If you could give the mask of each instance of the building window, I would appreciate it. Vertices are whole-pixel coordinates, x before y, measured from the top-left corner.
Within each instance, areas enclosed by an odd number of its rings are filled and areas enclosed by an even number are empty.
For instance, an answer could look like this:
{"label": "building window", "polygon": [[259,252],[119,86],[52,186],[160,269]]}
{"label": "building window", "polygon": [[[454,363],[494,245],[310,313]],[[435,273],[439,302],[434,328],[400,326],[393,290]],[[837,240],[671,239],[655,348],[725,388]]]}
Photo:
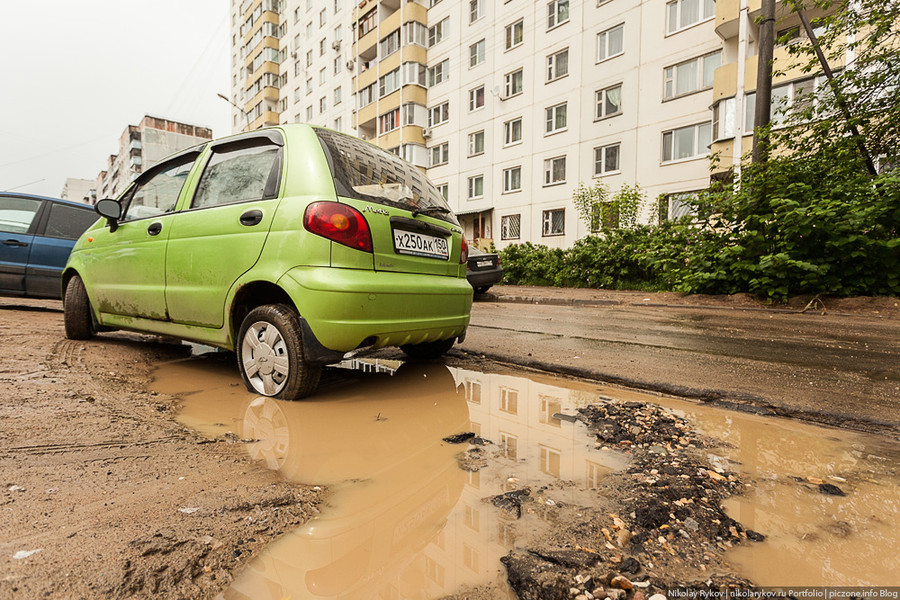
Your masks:
{"label": "building window", "polygon": [[342,129],[342,119],[341,117],[337,117],[334,121],[334,123],[333,128],[337,131],[341,131]]}
{"label": "building window", "polygon": [[660,223],[666,220],[676,220],[689,215],[695,215],[696,211],[694,207],[700,192],[694,191],[682,192],[665,194],[659,197],[658,216]]}
{"label": "building window", "polygon": [[484,14],[484,0],[469,0],[469,22],[470,24],[481,18]]}
{"label": "building window", "polygon": [[715,0],[675,0],[666,4],[667,18],[667,24],[666,33],[670,34],[681,30],[706,20],[711,19],[715,16]]}
{"label": "building window", "polygon": [[320,73],[319,81],[320,79],[320,84],[324,85],[327,81],[327,69],[324,67],[320,69]]}
{"label": "building window", "polygon": [[567,126],[567,103],[563,103],[558,105],[545,109],[545,134],[550,134],[565,130]]}
{"label": "building window", "polygon": [[335,88],[333,94],[334,100],[333,102],[335,106],[340,104],[342,101],[342,86],[337,86],[339,87]]}
{"label": "building window", "polygon": [[308,78],[306,82],[306,94],[308,95],[312,93],[313,89],[313,80],[312,78]]}
{"label": "building window", "polygon": [[428,126],[431,127],[445,123],[449,120],[449,100],[440,105],[428,109]]}
{"label": "building window", "polygon": [[383,58],[399,50],[400,44],[400,30],[398,29],[393,32],[380,41],[380,56]]}
{"label": "building window", "polygon": [[319,43],[319,55],[322,56],[325,54],[326,50],[326,39],[322,38]]}
{"label": "building window", "polygon": [[445,142],[439,145],[429,148],[430,167],[446,164],[449,159],[449,142]]}
{"label": "building window", "polygon": [[444,183],[436,186],[438,191],[444,199],[445,201],[449,200],[449,185],[446,183]]}
{"label": "building window", "polygon": [[482,39],[469,47],[469,55],[470,67],[474,67],[484,62],[485,58],[486,40]]}
{"label": "building window", "polygon": [[517,118],[512,120],[511,120],[504,123],[504,145],[507,146],[521,142],[522,138],[522,118]]}
{"label": "building window", "polygon": [[565,235],[565,209],[554,209],[552,210],[543,211],[542,216],[542,236],[547,237],[552,236]]}
{"label": "building window", "polygon": [[668,99],[706,89],[711,88],[713,84],[713,73],[721,64],[721,50],[716,52],[699,57],[668,67],[664,68],[664,98]]}
{"label": "building window", "polygon": [[548,56],[547,63],[547,83],[565,76],[568,74],[568,49],[563,50]]}
{"label": "building window", "polygon": [[501,240],[516,240],[520,238],[520,223],[521,219],[519,214],[512,215],[501,216]]}
{"label": "building window", "polygon": [[327,104],[326,97],[325,98],[324,96],[320,98],[319,106],[319,110],[320,114],[325,112],[327,108]]}
{"label": "building window", "polygon": [[514,96],[523,92],[523,70],[521,68],[511,73],[505,75],[505,90],[504,99]]}
{"label": "building window", "polygon": [[341,42],[343,38],[343,33],[342,27],[339,25],[334,28],[334,41],[337,42]]}
{"label": "building window", "polygon": [[449,75],[449,59],[445,59],[444,61],[428,69],[428,86],[432,87],[448,79]]}
{"label": "building window", "polygon": [[547,186],[565,183],[566,179],[566,156],[562,156],[544,160],[544,185]]}
{"label": "building window", "polygon": [[399,126],[399,107],[384,114],[379,117],[379,133],[382,134],[398,128]]}
{"label": "building window", "polygon": [[621,114],[622,110],[622,101],[621,96],[622,86],[620,84],[612,87],[597,91],[595,95],[596,104],[595,119],[601,119]]}
{"label": "building window", "polygon": [[334,59],[333,64],[333,73],[336,75],[340,73],[342,69],[342,64],[341,57],[339,56]]}
{"label": "building window", "polygon": [[448,35],[449,21],[449,17],[447,17],[428,29],[428,46],[431,47],[443,40]]}
{"label": "building window", "polygon": [[518,21],[506,26],[505,31],[506,31],[505,40],[505,49],[508,50],[523,44],[524,34],[524,19],[519,19]]}
{"label": "building window", "polygon": [[503,170],[503,192],[505,193],[521,191],[521,166],[517,166]]}
{"label": "building window", "polygon": [[483,107],[485,102],[485,88],[483,85],[469,91],[469,110],[472,111],[477,110]]}
{"label": "building window", "polygon": [[595,176],[604,175],[614,173],[620,171],[620,143],[616,143],[600,147],[594,148],[594,168],[593,172]]}
{"label": "building window", "polygon": [[400,84],[399,77],[400,71],[399,67],[381,77],[379,80],[379,97],[381,98],[395,91],[399,88]]}
{"label": "building window", "polygon": [[479,155],[484,153],[485,134],[483,130],[481,131],[475,132],[468,135],[468,156],[470,157]]}
{"label": "building window", "polygon": [[553,28],[566,22],[569,20],[569,0],[553,0],[548,5],[548,30]]}
{"label": "building window", "polygon": [[470,200],[482,198],[484,191],[484,178],[482,174],[468,178],[468,193],[467,198]]}
{"label": "building window", "polygon": [[308,106],[307,108],[306,106],[306,121],[308,122],[312,121],[313,117],[313,108],[312,106]]}
{"label": "building window", "polygon": [[310,23],[307,23],[306,28],[305,35],[307,39],[311,39],[313,35],[313,26],[312,22],[308,22]]}
{"label": "building window", "polygon": [[370,104],[375,101],[375,90],[377,84],[373,83],[368,86],[362,89],[357,92],[358,105],[360,109],[361,108]]}
{"label": "building window", "polygon": [[414,21],[409,21],[404,26],[406,32],[405,37],[405,44],[414,44],[426,47],[428,46],[429,30],[425,25]]}
{"label": "building window", "polygon": [[598,62],[620,55],[624,53],[624,25],[620,25],[598,33]]}
{"label": "building window", "polygon": [[402,64],[403,74],[403,85],[413,84],[425,87],[426,79],[426,66],[417,62],[406,62]]}
{"label": "building window", "polygon": [[711,121],[663,132],[662,143],[662,162],[667,162],[704,156],[708,154],[708,148],[711,142]]}
{"label": "building window", "polygon": [[377,22],[377,6],[362,17],[359,21],[358,26],[359,37],[361,38],[371,31],[375,29]]}
{"label": "building window", "polygon": [[313,52],[314,51],[310,50],[306,53],[306,64],[307,68],[312,66],[313,58]]}
{"label": "building window", "polygon": [[327,13],[326,9],[323,8],[320,12],[320,17],[319,21],[320,23],[320,27],[324,26],[326,24],[327,18]]}

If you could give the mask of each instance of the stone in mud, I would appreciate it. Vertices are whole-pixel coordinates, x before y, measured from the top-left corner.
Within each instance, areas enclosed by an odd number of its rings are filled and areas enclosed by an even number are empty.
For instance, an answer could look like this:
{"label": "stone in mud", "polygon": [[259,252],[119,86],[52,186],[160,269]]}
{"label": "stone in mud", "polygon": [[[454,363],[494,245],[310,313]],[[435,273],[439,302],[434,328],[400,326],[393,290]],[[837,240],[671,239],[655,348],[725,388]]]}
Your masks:
{"label": "stone in mud", "polygon": [[624,573],[628,573],[634,575],[640,572],[641,566],[639,562],[633,557],[630,557],[625,559],[619,567],[619,570]]}
{"label": "stone in mud", "polygon": [[530,488],[525,488],[521,490],[516,490],[509,492],[484,499],[484,501],[488,501],[499,508],[514,513],[517,519],[521,517],[522,511],[522,503],[530,494]]}
{"label": "stone in mud", "polygon": [[752,541],[759,542],[766,540],[766,536],[755,531],[749,529],[745,531],[746,537]]}
{"label": "stone in mud", "polygon": [[831,484],[823,483],[818,486],[819,491],[824,494],[836,496],[847,496],[838,486]]}
{"label": "stone in mud", "polygon": [[544,560],[566,568],[582,569],[587,569],[598,563],[601,557],[597,554],[576,550],[540,550],[529,549],[530,553]]}
{"label": "stone in mud", "polygon": [[471,432],[467,432],[465,433],[460,433],[456,434],[443,438],[443,441],[452,444],[460,444],[468,441],[475,438],[475,433]]}

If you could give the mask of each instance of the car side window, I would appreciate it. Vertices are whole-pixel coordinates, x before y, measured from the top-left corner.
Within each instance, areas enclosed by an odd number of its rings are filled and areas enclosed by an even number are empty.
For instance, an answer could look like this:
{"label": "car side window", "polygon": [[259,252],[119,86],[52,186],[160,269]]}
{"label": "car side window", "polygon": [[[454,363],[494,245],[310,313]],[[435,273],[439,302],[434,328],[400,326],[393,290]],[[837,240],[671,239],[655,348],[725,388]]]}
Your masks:
{"label": "car side window", "polygon": [[81,234],[97,220],[98,216],[94,211],[53,202],[50,207],[50,212],[45,229],[44,235],[48,237],[67,239],[73,240],[78,238]]}
{"label": "car side window", "polygon": [[29,229],[41,205],[41,200],[25,198],[5,197],[0,197],[0,231],[12,233],[26,233]]}
{"label": "car side window", "polygon": [[257,143],[250,146],[242,144],[215,149],[200,179],[195,195],[190,208],[200,208],[276,197],[280,173],[280,147],[272,145],[261,145]]}
{"label": "car side window", "polygon": [[197,154],[191,154],[174,161],[148,179],[137,184],[128,201],[121,221],[130,221],[138,219],[153,217],[174,211],[180,193],[195,160]]}

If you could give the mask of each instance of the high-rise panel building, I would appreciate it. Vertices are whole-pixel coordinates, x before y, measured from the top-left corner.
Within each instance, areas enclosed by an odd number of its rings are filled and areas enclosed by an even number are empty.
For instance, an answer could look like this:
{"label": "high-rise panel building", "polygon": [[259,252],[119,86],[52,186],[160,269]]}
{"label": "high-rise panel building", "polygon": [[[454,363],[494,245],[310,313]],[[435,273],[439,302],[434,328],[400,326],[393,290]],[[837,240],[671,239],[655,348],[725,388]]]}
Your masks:
{"label": "high-rise panel building", "polygon": [[108,157],[106,168],[97,175],[95,189],[97,199],[117,197],[135,177],[171,154],[211,139],[213,131],[209,128],[178,122],[152,116],[144,116],[138,125],[128,125],[120,136],[118,153]]}
{"label": "high-rise panel building", "polygon": [[[686,196],[709,186],[711,148],[720,155],[720,170],[730,167],[748,147],[752,127],[734,116],[747,114],[755,86],[759,0],[365,0],[232,0],[234,131],[272,123],[307,122],[349,132],[389,150],[424,168],[459,216],[467,237],[481,247],[529,241],[564,248],[591,231],[571,200],[576,188],[602,182],[611,192],[637,183],[647,196],[640,217],[643,222],[683,215]],[[801,74],[787,73],[777,83],[789,91]],[[279,60],[278,81],[265,75],[274,72]],[[789,27],[790,15],[779,16]]]}

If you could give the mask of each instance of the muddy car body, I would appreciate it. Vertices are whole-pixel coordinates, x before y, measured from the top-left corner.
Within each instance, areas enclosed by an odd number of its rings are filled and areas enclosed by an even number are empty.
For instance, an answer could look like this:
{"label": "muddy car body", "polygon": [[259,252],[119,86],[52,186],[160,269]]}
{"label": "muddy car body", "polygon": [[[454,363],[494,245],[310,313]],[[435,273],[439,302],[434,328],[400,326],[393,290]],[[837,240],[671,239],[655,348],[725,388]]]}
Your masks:
{"label": "muddy car body", "polygon": [[264,396],[294,399],[310,394],[317,385],[321,366],[362,350],[399,345],[410,357],[440,356],[466,334],[473,293],[465,278],[467,248],[461,229],[440,194],[418,168],[364,141],[328,130],[297,124],[248,133],[210,142],[173,155],[140,176],[117,200],[99,200],[96,210],[107,219],[88,230],[76,244],[63,275],[67,336],[81,340],[104,328],[117,328],[177,337],[235,351],[247,388]]}

